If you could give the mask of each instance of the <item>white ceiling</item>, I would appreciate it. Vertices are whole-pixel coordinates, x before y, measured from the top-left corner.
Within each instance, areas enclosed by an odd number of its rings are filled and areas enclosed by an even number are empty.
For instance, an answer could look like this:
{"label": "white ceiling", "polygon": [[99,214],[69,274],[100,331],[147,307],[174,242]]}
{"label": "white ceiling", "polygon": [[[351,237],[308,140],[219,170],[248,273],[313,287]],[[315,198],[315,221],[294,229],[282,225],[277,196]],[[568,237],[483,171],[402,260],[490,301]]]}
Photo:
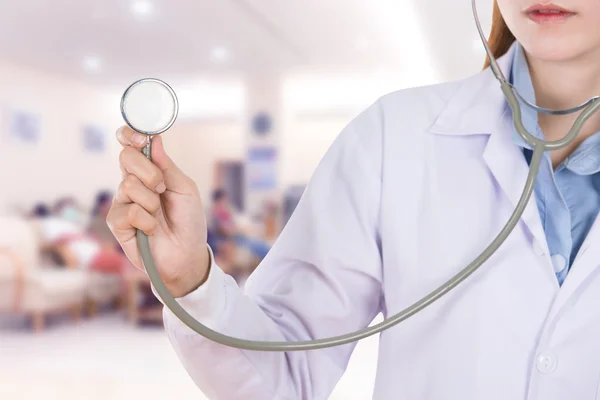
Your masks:
{"label": "white ceiling", "polygon": [[[471,14],[470,1],[418,0],[149,0],[155,11],[147,18],[137,19],[131,12],[132,0],[0,0],[0,58],[75,78],[98,82],[123,83],[144,76],[169,77],[191,77],[207,74],[250,72],[272,73],[305,68],[394,68],[400,73],[407,73],[426,66],[436,69],[441,80],[459,78],[480,68],[483,60],[481,52],[473,48],[476,32]],[[97,56],[101,62],[100,70],[91,73],[82,66],[85,56]],[[231,57],[223,63],[211,60],[211,51],[220,46],[227,48]],[[491,0],[479,0],[483,23],[487,28],[491,11]]]}

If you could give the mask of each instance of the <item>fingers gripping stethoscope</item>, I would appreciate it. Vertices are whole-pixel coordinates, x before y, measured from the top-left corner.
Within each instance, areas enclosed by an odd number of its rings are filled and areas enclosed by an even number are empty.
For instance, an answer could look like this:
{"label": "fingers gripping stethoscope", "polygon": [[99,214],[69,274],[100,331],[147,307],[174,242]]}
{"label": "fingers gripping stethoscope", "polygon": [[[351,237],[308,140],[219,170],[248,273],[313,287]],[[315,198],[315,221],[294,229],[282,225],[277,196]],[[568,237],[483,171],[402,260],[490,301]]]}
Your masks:
{"label": "fingers gripping stethoscope", "polygon": [[[523,139],[533,147],[533,154],[530,164],[530,169],[523,192],[513,213],[496,238],[467,266],[442,285],[412,305],[378,324],[348,334],[316,340],[291,342],[271,342],[247,340],[228,336],[215,331],[200,323],[181,307],[171,295],[159,275],[150,249],[149,238],[141,231],[137,230],[137,240],[144,266],[155,289],[165,305],[185,324],[191,329],[210,340],[231,347],[260,351],[294,351],[319,349],[351,343],[381,332],[394,326],[419,312],[449,292],[473,273],[497,250],[516,226],[531,196],[542,159],[544,151],[560,149],[572,142],[576,137],[585,121],[600,108],[600,97],[595,97],[577,107],[566,110],[550,110],[538,107],[526,101],[504,77],[493,56],[481,28],[476,9],[476,0],[472,0],[472,11],[479,34],[491,62],[491,70],[499,82],[502,90],[513,112],[513,121],[517,131]],[[121,103],[122,116],[132,129],[147,135],[147,144],[143,149],[144,154],[151,160],[151,151],[152,137],[169,129],[176,119],[178,112],[178,101],[174,91],[165,83],[156,79],[143,79],[131,85],[123,95]],[[561,115],[582,111],[565,137],[559,140],[546,142],[531,135],[523,126],[519,99],[527,107],[546,114]]]}

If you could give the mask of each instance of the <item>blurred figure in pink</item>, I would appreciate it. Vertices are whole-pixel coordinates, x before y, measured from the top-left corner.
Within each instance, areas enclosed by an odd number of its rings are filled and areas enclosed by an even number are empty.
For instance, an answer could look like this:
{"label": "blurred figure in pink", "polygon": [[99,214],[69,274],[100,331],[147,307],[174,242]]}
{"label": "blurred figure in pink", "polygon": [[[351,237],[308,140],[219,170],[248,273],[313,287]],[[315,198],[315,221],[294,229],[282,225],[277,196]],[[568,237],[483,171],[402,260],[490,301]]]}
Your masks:
{"label": "blurred figure in pink", "polygon": [[[37,222],[41,244],[41,251],[56,255],[60,260],[60,264],[65,266],[89,268],[109,273],[120,273],[122,269],[128,262],[125,256],[116,249],[113,235],[108,236],[102,229],[96,218],[92,218],[93,223],[89,229],[84,223],[88,218],[84,215],[74,198],[66,197],[56,203],[51,214],[47,214],[42,207],[36,207],[36,213],[40,215]],[[106,219],[98,214],[98,218]]]}
{"label": "blurred figure in pink", "polygon": [[213,204],[208,217],[208,240],[214,250],[215,258],[219,259],[221,268],[225,270],[227,274],[234,274],[235,254],[235,245],[234,238],[238,232],[234,217],[234,214],[226,191],[222,189],[218,189],[213,192],[212,199]]}

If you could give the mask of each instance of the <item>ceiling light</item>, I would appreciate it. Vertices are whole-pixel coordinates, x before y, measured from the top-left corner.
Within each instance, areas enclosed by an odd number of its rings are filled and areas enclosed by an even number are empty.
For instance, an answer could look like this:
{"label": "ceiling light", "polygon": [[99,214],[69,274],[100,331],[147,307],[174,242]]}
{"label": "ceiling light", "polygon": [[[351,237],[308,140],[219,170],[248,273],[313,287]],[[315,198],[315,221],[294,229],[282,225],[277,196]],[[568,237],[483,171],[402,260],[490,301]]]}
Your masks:
{"label": "ceiling light", "polygon": [[137,0],[132,3],[131,8],[132,13],[137,16],[144,17],[149,15],[152,14],[153,10],[154,10],[153,5],[150,1],[144,0]]}
{"label": "ceiling light", "polygon": [[215,47],[211,52],[211,57],[213,61],[220,62],[226,61],[229,57],[229,50],[224,47]]}
{"label": "ceiling light", "polygon": [[99,57],[91,55],[84,57],[83,62],[83,66],[86,71],[91,72],[98,72],[101,68],[102,67],[102,63]]}

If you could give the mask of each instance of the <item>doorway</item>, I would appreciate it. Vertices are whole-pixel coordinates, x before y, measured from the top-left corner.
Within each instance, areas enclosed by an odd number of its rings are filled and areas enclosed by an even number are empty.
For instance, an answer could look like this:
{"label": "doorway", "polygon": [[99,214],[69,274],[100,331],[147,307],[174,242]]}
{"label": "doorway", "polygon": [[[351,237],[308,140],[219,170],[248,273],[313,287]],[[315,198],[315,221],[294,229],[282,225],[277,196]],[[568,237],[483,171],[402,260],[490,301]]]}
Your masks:
{"label": "doorway", "polygon": [[239,212],[243,212],[245,207],[244,197],[245,167],[243,162],[239,161],[220,161],[216,163],[214,184],[213,188],[220,188],[226,191],[232,204]]}

